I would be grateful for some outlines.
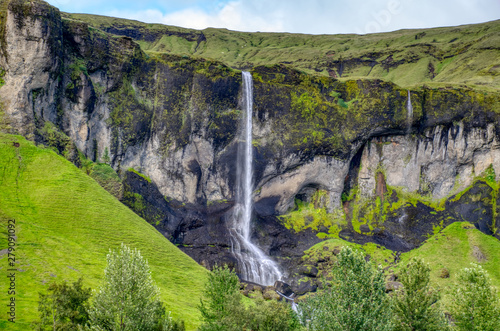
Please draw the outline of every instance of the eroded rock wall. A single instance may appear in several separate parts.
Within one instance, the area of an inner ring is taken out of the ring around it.
[[[440,125],[427,129],[422,134],[397,135],[374,138],[368,141],[363,151],[358,179],[360,195],[369,198],[375,197],[377,172],[383,173],[387,185],[403,188],[407,191],[429,196],[433,199],[438,200],[459,192],[471,185],[475,177],[482,175],[491,166],[495,174],[496,181],[500,180],[500,145],[499,138],[496,132],[495,124],[490,123],[485,127],[474,127],[466,130],[463,123],[450,126],[444,126]]]

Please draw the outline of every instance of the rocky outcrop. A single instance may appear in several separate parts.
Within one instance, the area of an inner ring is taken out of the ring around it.
[[[405,135],[381,137],[370,140],[363,151],[358,181],[360,195],[369,198],[374,198],[376,194],[376,172],[383,172],[387,185],[403,188],[407,191],[429,196],[433,199],[438,200],[459,192],[470,186],[475,178],[484,174],[491,166],[495,181],[500,180],[500,144],[494,123],[489,123],[486,128],[476,127],[466,130],[461,122],[451,126],[446,126],[439,125],[429,129],[418,135]]]
[[[6,83],[0,90],[0,96],[4,110],[16,132],[29,137],[33,137],[36,125],[44,120],[57,122],[57,106],[60,101],[57,94],[60,84],[58,79],[61,68],[61,58],[63,50],[61,42],[62,38],[62,23],[57,9],[41,2],[37,2],[28,6],[22,1],[10,1],[8,8],[8,12],[4,14],[2,44],[2,56],[0,56],[0,66],[6,71],[3,78]]]

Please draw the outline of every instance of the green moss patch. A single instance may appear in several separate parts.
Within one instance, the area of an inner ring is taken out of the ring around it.
[[[150,178],[147,176],[132,168],[129,168],[128,171],[132,172],[144,179],[149,183],[151,183],[152,182]]]
[[[285,215],[279,217],[283,225],[288,229],[292,229],[297,232],[307,229],[311,229],[318,232],[318,237],[322,239],[327,238],[337,238],[342,226],[346,224],[344,217],[339,211],[329,214],[324,206],[324,199],[327,198],[325,190],[317,190],[314,194],[309,202],[305,202],[295,198],[295,209],[291,212]]]

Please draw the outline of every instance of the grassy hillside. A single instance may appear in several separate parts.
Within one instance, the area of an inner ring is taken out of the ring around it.
[[[469,267],[471,262],[479,264],[488,272],[493,284],[500,290],[500,241],[477,230],[474,226],[467,222],[457,222],[450,225],[424,242],[422,246],[409,252],[402,254],[399,265],[406,263],[411,257],[415,256],[423,258],[431,267],[431,281],[437,286],[445,290],[455,282],[458,271],[465,267]],[[441,278],[443,268],[449,271],[449,278]]]
[[[500,240],[481,232],[468,222],[457,222],[450,225],[424,242],[420,247],[406,253],[401,254],[400,259],[395,265],[394,260],[395,253],[382,247],[371,243],[361,245],[347,242],[340,239],[330,239],[317,244],[305,252],[304,260],[306,265],[312,265],[317,261],[328,260],[335,248],[339,248],[343,246],[350,246],[361,250],[368,254],[372,260],[384,267],[387,273],[398,273],[401,267],[413,257],[421,258],[430,265],[431,271],[430,275],[432,285],[441,288],[442,300],[445,305],[451,301],[448,291],[455,282],[458,271],[465,267],[469,267],[471,263],[478,263],[488,272],[493,284],[500,290]],[[442,278],[443,268],[449,272],[449,278]]]
[[[7,222],[14,219],[16,223],[17,246],[15,251],[16,263],[16,324],[12,325],[6,321],[6,310],[2,309],[0,317],[0,329],[19,330],[30,330],[29,323],[37,317],[38,292],[45,290],[50,282],[66,280],[73,281],[83,276],[85,285],[97,289],[101,281],[109,248],[117,249],[122,242],[138,249],[149,262],[153,277],[161,289],[162,299],[174,317],[184,319],[189,329],[194,329],[198,324],[198,312],[196,308],[206,276],[205,270],[173,245],[145,221],[131,211],[80,170],[51,150],[36,147],[22,137],[0,134],[0,251],[7,247]],[[5,279],[8,267],[7,255],[2,250],[0,260],[1,278]],[[0,302],[4,305],[10,297],[7,293],[7,283],[3,279],[0,283]]]
[[[92,27],[118,35],[127,35],[139,43],[144,51],[150,54],[167,53],[215,59],[237,68],[247,68],[259,65],[270,65],[282,63],[315,75],[330,75],[340,79],[349,78],[377,78],[391,81],[403,87],[409,87],[423,84],[440,86],[465,84],[470,87],[485,89],[498,89],[500,85],[500,20],[480,24],[428,29],[402,30],[393,32],[363,35],[346,34],[342,35],[315,35],[280,33],[251,33],[209,28],[201,31],[157,24],[148,24],[130,20],[83,14],[64,14],[67,19],[81,20],[89,23]]]

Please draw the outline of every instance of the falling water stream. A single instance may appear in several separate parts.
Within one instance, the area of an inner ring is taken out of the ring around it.
[[[408,135],[411,133],[411,129],[413,120],[413,109],[411,101],[411,94],[409,90],[408,89],[407,94],[408,94],[406,107],[407,111],[407,126],[406,135]],[[398,219],[398,223],[400,224],[404,224],[404,223],[408,217],[408,215],[406,211],[406,207],[403,207],[403,213]],[[409,186],[407,182],[407,176],[405,180],[406,184],[406,187],[410,187]]]
[[[242,278],[249,281],[264,285],[273,285],[275,281],[281,279],[282,275],[276,263],[267,256],[261,249],[251,242],[250,237],[251,231],[251,222],[253,207],[253,201],[252,197],[253,189],[253,170],[252,163],[253,159],[252,138],[252,114],[253,102],[252,77],[249,72],[242,72],[243,84],[243,89],[244,113],[237,158],[236,201],[233,216],[233,227],[231,233],[232,252],[237,258],[240,266],[240,270]]]
[[[408,91],[407,110],[407,134],[409,134],[411,130],[413,119],[413,110],[411,100],[411,94],[409,90]]]

